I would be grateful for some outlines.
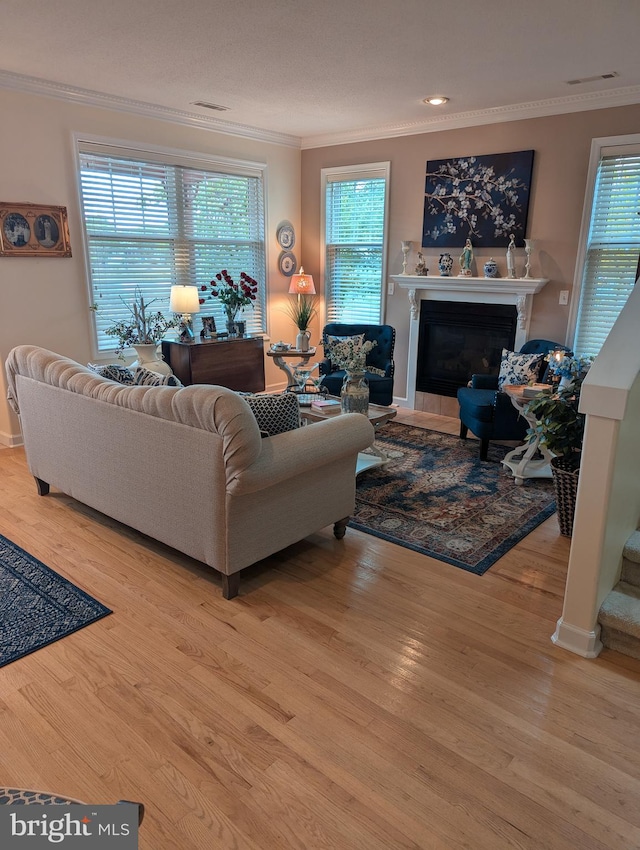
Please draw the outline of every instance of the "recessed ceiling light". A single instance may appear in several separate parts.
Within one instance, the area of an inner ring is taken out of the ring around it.
[[[430,96],[432,97],[425,98],[423,102],[430,105],[437,106],[442,105],[448,102],[449,98],[442,96]]]

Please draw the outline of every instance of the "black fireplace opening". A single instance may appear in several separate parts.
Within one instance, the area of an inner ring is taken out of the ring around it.
[[[498,374],[502,349],[513,350],[517,324],[517,311],[515,306],[421,300],[416,390],[455,398],[458,388],[466,385],[473,374]]]

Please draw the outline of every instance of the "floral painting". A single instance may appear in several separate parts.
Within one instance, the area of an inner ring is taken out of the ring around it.
[[[526,233],[534,150],[479,156],[470,156],[444,160],[427,161],[426,170],[423,233],[422,246],[441,248],[462,246],[467,238],[477,247],[507,247],[511,233],[515,234],[516,244],[521,245]]]

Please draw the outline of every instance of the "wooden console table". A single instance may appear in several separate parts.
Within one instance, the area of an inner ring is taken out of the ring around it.
[[[240,337],[218,340],[196,340],[186,343],[170,340],[162,340],[162,355],[178,379],[185,385],[205,383],[223,386],[233,390],[252,392],[262,392],[265,388],[264,359],[264,346],[262,337]]]

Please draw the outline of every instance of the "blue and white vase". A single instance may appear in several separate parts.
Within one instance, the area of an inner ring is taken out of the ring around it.
[[[440,255],[438,266],[439,266],[440,276],[450,276],[453,266],[453,259],[449,253],[444,253]]]
[[[498,274],[498,267],[496,261],[492,258],[484,263],[484,278],[496,278]]]

